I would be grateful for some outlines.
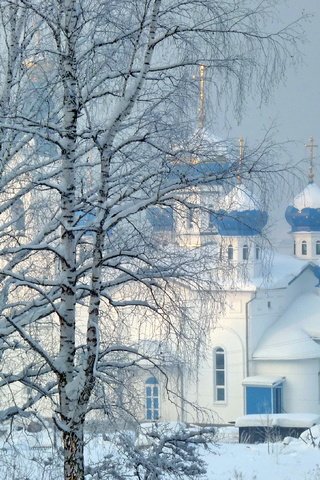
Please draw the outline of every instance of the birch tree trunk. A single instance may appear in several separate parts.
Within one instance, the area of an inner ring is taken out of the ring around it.
[[[75,404],[67,389],[74,379],[75,333],[76,325],[76,244],[74,231],[75,223],[75,194],[76,190],[75,181],[76,147],[78,119],[77,65],[76,52],[76,28],[78,17],[76,0],[65,0],[61,2],[60,21],[61,28],[59,37],[60,41],[59,47],[61,58],[61,74],[63,86],[63,117],[64,133],[62,139],[63,148],[61,154],[63,186],[61,190],[61,209],[62,219],[61,234],[62,260],[61,264],[63,283],[61,287],[60,328],[60,346],[59,355],[62,368],[59,378],[60,413],[62,422],[66,431],[63,431],[64,463],[65,480],[84,480],[83,433],[83,423],[73,419]]]

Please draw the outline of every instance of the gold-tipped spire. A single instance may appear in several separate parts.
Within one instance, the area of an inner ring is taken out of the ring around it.
[[[243,137],[241,136],[239,139],[239,165],[237,177],[238,184],[240,184],[242,181],[241,175],[242,167],[244,159],[245,142]]]
[[[314,138],[310,136],[309,143],[304,146],[309,149],[310,149],[310,160],[309,171],[308,175],[309,183],[313,183],[314,179],[314,163],[315,151],[313,150],[319,146],[314,143]]]
[[[199,90],[199,98],[198,119],[198,126],[199,130],[203,130],[205,125],[205,79],[206,67],[204,64],[200,64],[199,69],[199,83],[200,81]]]

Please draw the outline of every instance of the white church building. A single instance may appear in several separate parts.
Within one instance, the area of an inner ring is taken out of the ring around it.
[[[181,367],[174,377],[174,384],[179,385],[180,399],[176,402],[169,402],[163,391],[165,387],[155,371],[153,375],[145,374],[145,420],[175,420],[222,423],[233,422],[241,415],[271,413],[307,413],[320,414],[320,268],[320,189],[310,175],[308,185],[294,199],[284,213],[291,228],[292,252],[288,255],[264,252],[261,248],[261,238],[268,219],[267,213],[258,207],[251,192],[240,182],[230,192],[223,201],[227,207],[212,214],[208,213],[207,225],[215,230],[215,244],[220,246],[220,253],[238,273],[237,279],[225,287],[224,312],[216,318],[215,327],[208,333],[206,357],[199,360],[197,375],[190,375]],[[200,245],[205,236],[198,224],[197,229],[189,222],[189,235],[185,228],[184,237],[195,245]],[[270,259],[267,276],[262,271],[265,257]]]

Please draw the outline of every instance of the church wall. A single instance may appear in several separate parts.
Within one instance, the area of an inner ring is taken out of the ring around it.
[[[320,402],[319,381],[320,363],[319,359],[312,359],[300,360],[288,361],[263,361],[256,362],[255,375],[268,375],[281,376],[285,377],[283,396],[283,409],[285,413],[313,413],[320,414]]]
[[[253,292],[228,292],[226,298],[226,309],[223,316],[218,320],[207,342],[206,358],[200,361],[198,374],[197,378],[190,376],[187,380],[185,390],[187,400],[193,402],[202,407],[204,411],[191,411],[187,417],[187,421],[208,421],[218,423],[233,421],[244,412],[242,381],[246,374],[246,356],[245,347],[246,325],[245,321],[246,309],[246,303],[253,297]],[[215,397],[214,349],[218,347],[223,348],[225,355],[225,371],[226,375],[225,390],[225,401],[217,401]]]

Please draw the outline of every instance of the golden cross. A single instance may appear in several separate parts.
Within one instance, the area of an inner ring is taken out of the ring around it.
[[[319,146],[314,143],[314,138],[312,137],[310,137],[309,143],[305,145],[305,147],[310,149],[310,164],[308,178],[309,176],[309,183],[313,183],[314,179],[314,149],[318,147]]]
[[[202,64],[199,66],[200,88],[199,100],[198,119],[198,124],[199,130],[203,130],[205,123],[205,74],[206,66]]]
[[[240,153],[239,160],[239,168],[237,178],[238,183],[240,184],[241,182],[241,174],[242,166],[244,158],[244,154],[245,142],[243,137],[241,136],[239,140],[239,149]]]

